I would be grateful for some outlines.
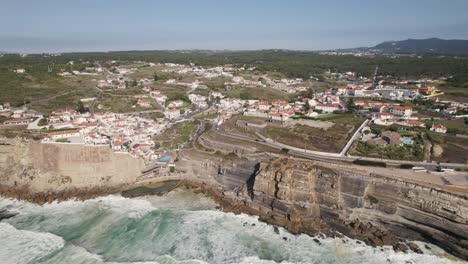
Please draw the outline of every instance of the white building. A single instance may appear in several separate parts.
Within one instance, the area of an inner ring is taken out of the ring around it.
[[[151,107],[151,101],[149,99],[141,98],[142,99],[138,99],[137,104],[138,106],[147,108]]]
[[[408,106],[390,106],[388,107],[387,108],[387,112],[388,112],[394,115],[408,117],[412,115],[412,108]]]
[[[432,131],[439,133],[445,133],[447,132],[447,128],[444,126],[439,124],[437,125],[431,125],[433,126],[429,129]]]
[[[61,131],[50,133],[47,136],[52,139],[54,140],[67,138],[74,137],[79,137],[80,135],[80,130],[64,130],[66,131]]]
[[[344,107],[340,104],[317,104],[314,109],[317,110],[321,110],[322,112],[329,113],[336,111],[344,111]]]
[[[166,118],[171,119],[176,119],[180,118],[180,110],[175,108],[172,108],[167,110],[166,109],[165,114]]]

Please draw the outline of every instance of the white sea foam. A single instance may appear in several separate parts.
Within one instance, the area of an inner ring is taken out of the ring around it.
[[[65,242],[61,237],[48,233],[27,231],[25,230],[19,230],[7,223],[0,222],[0,257],[1,263],[13,263],[11,264],[30,263],[50,254],[60,249],[64,246]]]
[[[236,215],[215,210],[213,201],[202,195],[196,195],[182,190],[178,190],[162,197],[152,196],[129,199],[113,195],[82,202],[76,201],[49,204],[42,206],[6,199],[0,199],[0,207],[21,213],[0,226],[0,241],[13,241],[6,246],[0,245],[0,258],[12,256],[14,263],[42,258],[44,263],[113,263],[170,264],[239,263],[243,264],[298,263],[342,263],[346,264],[363,263],[421,263],[426,264],[453,263],[458,262],[445,257],[443,250],[431,245],[432,250],[427,250],[421,245],[426,254],[422,255],[411,253],[396,253],[391,247],[373,248],[351,239],[320,239],[320,246],[312,237],[305,235],[293,235],[281,228],[276,234],[272,226],[258,221],[257,217],[242,214]],[[41,234],[45,236],[40,246],[35,243],[41,239]],[[5,229],[9,238],[2,238]],[[69,242],[63,247],[64,241],[60,236]],[[56,255],[49,254],[58,249]],[[24,251],[25,246],[33,249]]]

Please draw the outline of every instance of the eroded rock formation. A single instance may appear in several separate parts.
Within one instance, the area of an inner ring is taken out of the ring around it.
[[[456,255],[468,260],[468,200],[467,196],[387,177],[367,173],[343,166],[297,159],[263,157],[249,158],[243,157],[228,163],[222,160],[200,158],[186,156],[176,164],[176,174],[185,184],[202,190],[218,201],[221,207],[228,211],[258,215],[260,219],[276,225],[283,226],[294,233],[321,234],[340,236],[342,234],[365,241],[369,245],[393,245],[396,250],[420,252],[417,246],[404,240],[422,240],[437,244]],[[105,194],[118,192],[130,185],[134,187],[144,166],[143,162],[123,154],[116,154],[106,147],[91,147],[72,145],[46,144],[20,139],[0,141],[0,195],[42,203],[73,198],[86,199]]]
[[[337,231],[348,236],[360,239],[371,245],[394,245],[398,248],[398,242],[402,239],[422,240],[434,243],[463,258],[468,259],[468,197],[380,176],[354,172],[349,170],[312,162],[289,159],[278,159],[267,163],[262,163],[257,174],[246,184],[240,197],[243,197],[242,206],[237,202],[229,203],[229,200],[224,200],[233,211],[244,211],[259,215],[266,221],[287,227],[291,232],[315,234],[321,232],[332,234]]]

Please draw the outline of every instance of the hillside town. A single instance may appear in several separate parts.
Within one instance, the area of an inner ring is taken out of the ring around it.
[[[308,81],[301,78],[280,78],[256,72],[254,67],[238,67],[230,65],[206,68],[200,66],[169,63],[156,63],[135,62],[130,66],[112,66],[116,61],[106,62],[112,67],[107,68],[97,63],[80,71],[63,71],[58,74],[65,78],[73,78],[77,76],[88,76],[95,79],[95,87],[101,93],[115,97],[132,90],[131,95],[123,95],[132,102],[124,112],[113,112],[105,100],[94,98],[81,98],[80,104],[87,104],[85,111],[58,109],[50,113],[41,113],[26,107],[12,107],[7,101],[0,105],[0,115],[3,116],[2,126],[9,127],[27,126],[28,130],[41,131],[43,143],[78,144],[108,146],[115,152],[124,153],[144,159],[147,164],[159,159],[165,150],[157,148],[153,139],[177,123],[192,122],[195,116],[208,112],[217,114],[211,121],[218,126],[238,115],[261,119],[272,124],[283,125],[290,120],[310,119],[319,121],[341,114],[350,113],[370,121],[369,125],[360,132],[361,136],[360,141],[380,146],[412,144],[414,140],[409,135],[403,136],[388,129],[397,125],[401,131],[416,128],[443,134],[450,132],[449,128],[444,125],[444,120],[466,118],[468,113],[468,103],[439,99],[444,93],[436,88],[436,83],[444,79],[432,80],[430,79],[374,82],[369,78],[350,72],[341,73],[328,71],[324,73],[330,82],[324,88],[318,89],[313,86],[319,82],[312,75]],[[287,95],[281,98],[240,98],[229,94],[232,89],[265,89]],[[171,76],[162,80],[154,73],[153,77],[132,77],[142,69],[157,68],[160,75],[167,74]],[[385,127],[381,133],[365,133],[371,125]],[[213,89],[212,80],[218,81],[223,88]],[[144,117],[143,113],[158,114],[156,118]],[[16,73],[23,74],[25,69],[16,69]],[[96,109],[88,109],[90,104]],[[174,89],[179,92],[174,96]]]

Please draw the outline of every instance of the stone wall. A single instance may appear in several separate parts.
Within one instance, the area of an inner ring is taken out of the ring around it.
[[[29,140],[16,138],[18,139],[0,139],[0,180],[3,187],[14,187],[18,189],[27,189],[33,192],[61,192],[73,189],[100,188],[111,188],[135,182],[144,167],[144,162],[127,154],[113,153],[108,146],[91,146],[67,144],[50,144]]]

